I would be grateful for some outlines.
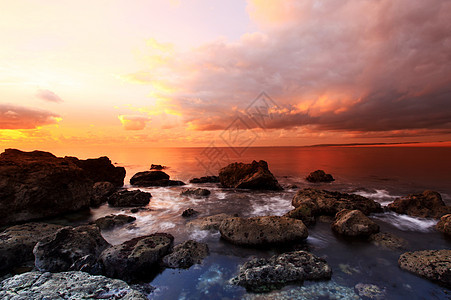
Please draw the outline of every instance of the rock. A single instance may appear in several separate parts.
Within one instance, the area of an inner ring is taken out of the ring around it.
[[[190,227],[196,227],[202,230],[219,230],[219,228],[223,220],[234,217],[234,216],[222,213],[223,214],[219,214],[201,218],[192,221],[188,223],[189,228]]]
[[[448,235],[451,235],[451,214],[447,214],[447,215],[442,216],[440,220],[436,225],[435,227],[437,230],[442,232]]]
[[[182,217],[191,217],[197,215],[199,212],[191,208],[187,208],[189,209],[184,210],[182,214]]]
[[[173,268],[188,268],[195,264],[200,264],[204,258],[208,256],[209,252],[208,245],[204,243],[200,243],[193,240],[189,240],[175,246],[172,253],[167,255],[163,258],[163,262],[166,267]]]
[[[254,246],[279,243],[288,243],[303,240],[308,237],[308,232],[306,227],[302,221],[290,218],[277,216],[264,216],[262,217],[243,218],[237,217],[224,219],[220,226],[219,230],[222,238],[234,244],[243,245]]]
[[[93,181],[86,177],[86,172],[75,164],[62,158],[58,158],[51,153],[39,151],[25,152],[13,149],[7,149],[0,156],[0,226],[8,224],[53,216],[89,207]]]
[[[186,189],[181,192],[180,195],[185,196],[202,197],[206,197],[210,195],[211,193],[209,190],[200,188],[196,188],[198,189]]]
[[[93,222],[102,230],[106,230],[111,229],[117,226],[121,226],[132,222],[136,220],[136,218],[132,216],[125,215],[119,214],[121,215],[111,215],[100,218]]]
[[[373,234],[369,236],[369,241],[376,245],[377,246],[383,247],[394,250],[401,250],[406,248],[408,244],[408,242],[404,239],[390,233],[384,232],[378,232],[380,233]]]
[[[197,183],[195,184],[202,183],[219,183],[220,181],[218,176],[205,176],[198,178],[194,178],[189,181],[191,183]]]
[[[64,159],[72,162],[85,171],[88,177],[94,182],[110,182],[117,187],[122,187],[124,184],[124,180],[126,173],[125,168],[121,167],[116,167],[113,165],[108,157],[102,157],[94,159],[79,160],[78,158],[74,157],[67,157],[67,155]]]
[[[427,190],[420,194],[411,194],[406,197],[398,198],[393,202],[388,205],[388,208],[393,211],[400,214],[405,214],[416,217],[429,218],[433,218],[438,219],[443,215],[451,213],[451,206],[446,206],[442,199],[440,194],[436,192]]]
[[[325,260],[321,259],[310,253],[305,251],[297,251],[274,256],[268,259],[262,258],[253,259],[240,266],[239,274],[230,280],[231,283],[245,287],[248,291],[255,292],[268,292],[275,289],[279,289],[286,285],[300,283],[306,280],[326,280],[331,278],[332,270]]]
[[[72,271],[73,272],[52,273],[30,272],[14,276],[5,280],[0,283],[0,299],[7,299],[83,299],[111,299],[134,300],[147,300],[145,295],[131,288],[123,281],[102,276],[93,276],[84,272]]]
[[[162,170],[166,168],[167,167],[159,164],[151,164],[150,170]]]
[[[425,251],[406,252],[399,257],[398,263],[401,268],[428,279],[432,281],[435,281],[443,285],[448,288],[451,288],[451,250],[423,250]]]
[[[288,212],[283,216],[296,219],[303,221],[304,225],[310,225],[315,223],[316,206],[311,203],[306,202],[308,203],[302,203],[296,208]]]
[[[109,205],[115,207],[130,207],[145,206],[150,203],[151,194],[147,192],[143,192],[139,190],[134,190],[130,191],[126,190],[122,190],[116,192],[109,197],[108,202]]]
[[[45,223],[28,223],[26,224],[13,226],[8,228],[1,233],[0,234],[0,274],[11,270],[15,267],[19,267],[26,263],[30,262],[34,266],[34,260],[33,249],[40,240],[53,234],[63,226]]]
[[[299,186],[295,184],[290,184],[285,187],[287,189],[295,189],[299,188]]]
[[[144,172],[139,172],[134,175],[130,180],[130,184],[138,186],[148,187],[153,186],[177,186],[186,185],[180,181],[169,180],[170,176],[162,171],[146,171]]]
[[[355,285],[355,290],[358,295],[364,299],[367,299],[382,300],[386,299],[386,293],[385,289],[382,289],[376,285],[371,284],[357,283],[359,284]]]
[[[268,165],[265,161],[262,160],[258,162],[254,161],[250,164],[238,163],[233,163],[221,169],[219,173],[219,178],[222,186],[232,188],[252,189],[263,190],[282,190],[282,188],[275,177],[269,170]]]
[[[321,215],[331,215],[333,216],[342,209],[359,210],[368,216],[370,213],[383,212],[380,204],[372,200],[359,195],[336,192],[332,191],[320,190],[309,188],[305,188],[297,192],[292,201],[292,205],[296,208],[304,204],[312,208],[316,216]]]
[[[313,183],[324,182],[331,182],[335,180],[331,174],[327,174],[322,170],[317,170],[315,171],[310,173],[306,178],[306,180]]]
[[[342,235],[354,237],[367,237],[375,233],[379,232],[379,225],[374,222],[366,216],[359,210],[350,210],[344,209],[335,215],[335,220],[331,227],[335,232]]]
[[[108,197],[112,195],[116,190],[116,186],[113,184],[109,182],[98,182],[93,185],[93,192],[91,196],[91,199],[90,206],[95,207],[97,207],[104,203],[108,201]]]
[[[70,266],[69,271],[82,271],[88,273],[92,275],[103,275],[104,273],[104,269],[103,264],[99,261],[97,257],[92,254],[88,254],[78,259]]]
[[[62,228],[53,235],[37,243],[33,251],[35,258],[35,266],[40,271],[59,272],[66,271],[79,259],[87,255],[92,255],[97,258],[101,252],[109,246],[108,242],[103,238],[97,225],[85,225],[73,228],[69,227]]]
[[[104,266],[106,276],[114,278],[119,278],[128,281],[138,279],[158,270],[158,264],[165,255],[169,253],[173,245],[173,236],[165,233],[156,233],[151,235],[135,238],[122,244],[110,247],[103,251],[100,256],[100,259]]]

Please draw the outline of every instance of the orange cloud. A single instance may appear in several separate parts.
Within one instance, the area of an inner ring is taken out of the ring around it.
[[[33,129],[38,127],[52,124],[56,124],[62,120],[59,115],[47,111],[30,108],[8,104],[0,104],[0,129]]]
[[[62,103],[63,101],[58,95],[53,92],[49,90],[41,89],[39,89],[36,94],[37,97],[43,100],[50,102],[58,103]]]
[[[137,115],[119,115],[118,117],[122,125],[125,130],[144,130],[148,122],[150,122],[150,118],[145,116]]]

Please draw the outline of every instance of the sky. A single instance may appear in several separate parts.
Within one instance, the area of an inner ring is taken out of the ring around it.
[[[80,1],[58,0],[26,0],[0,1],[0,142],[1,148],[46,149],[62,147],[204,147],[213,144],[219,146],[287,146],[346,143],[374,143],[451,141],[451,1],[443,0],[303,0],[241,0],[142,0],[130,1],[114,0]]]

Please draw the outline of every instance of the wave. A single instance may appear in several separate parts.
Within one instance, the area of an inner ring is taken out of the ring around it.
[[[410,231],[429,232],[434,231],[433,227],[437,224],[438,221],[434,219],[429,219],[414,217],[406,215],[398,214],[394,212],[384,212],[386,213],[377,214],[373,215],[374,218],[383,221],[392,225],[403,231]]]
[[[375,189],[374,192],[363,191],[359,191],[354,193],[355,194],[368,198],[380,203],[383,206],[385,206],[392,202],[396,199],[400,197],[401,196],[395,195],[390,195],[388,191],[383,189]]]

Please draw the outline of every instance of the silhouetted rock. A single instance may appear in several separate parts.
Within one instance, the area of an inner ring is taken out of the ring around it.
[[[374,222],[366,216],[359,210],[350,210],[344,209],[339,212],[335,215],[335,220],[331,227],[334,231],[342,235],[356,237],[367,237],[375,233],[379,232],[379,225]]]
[[[327,280],[331,278],[332,270],[325,260],[305,251],[297,251],[274,256],[268,259],[262,258],[256,258],[249,261],[240,266],[239,274],[230,280],[231,284],[236,284],[245,287],[248,291],[260,293],[282,288],[283,286],[291,284],[298,284],[306,280]]]
[[[400,214],[405,214],[416,217],[429,218],[433,218],[438,219],[444,215],[451,213],[451,206],[446,206],[442,199],[440,194],[436,192],[427,190],[420,194],[411,194],[406,197],[398,198],[394,202],[389,204],[388,208],[393,211]]]
[[[239,217],[227,218],[223,220],[219,228],[222,238],[234,244],[243,245],[254,246],[271,244],[288,243],[294,242],[306,239],[308,236],[308,232],[306,227],[302,221],[285,217],[273,216],[262,216],[264,217],[241,218]]]
[[[189,209],[184,210],[182,214],[182,217],[191,217],[197,215],[199,212],[191,208],[187,208]]]
[[[190,227],[196,227],[202,230],[219,230],[219,228],[223,220],[234,217],[234,216],[222,213],[223,214],[219,214],[205,217],[196,219],[186,224]]]
[[[232,188],[267,190],[282,190],[282,188],[275,177],[269,170],[268,165],[265,161],[262,160],[258,162],[254,161],[250,164],[238,163],[233,163],[221,169],[219,173],[219,178],[222,186]]]
[[[428,279],[439,283],[451,289],[451,250],[426,250],[424,251],[406,252],[399,257],[398,263],[401,268]]]
[[[146,171],[142,172],[137,172],[130,180],[130,184],[138,186],[148,187],[153,186],[177,186],[186,185],[181,181],[171,180],[169,175],[162,171]]]
[[[95,221],[95,224],[102,230],[106,230],[111,229],[117,226],[121,226],[132,222],[136,220],[136,218],[132,216],[125,215],[119,214],[121,215],[111,215],[100,218]]]
[[[200,264],[204,258],[209,255],[209,249],[207,244],[198,242],[191,240],[189,240],[175,246],[172,253],[167,255],[163,258],[163,262],[166,267],[173,268],[188,268],[195,264]]]
[[[197,183],[195,184],[202,183],[219,183],[220,181],[218,176],[205,176],[198,178],[194,178],[190,180],[190,183]]]
[[[186,189],[181,192],[180,195],[185,196],[202,197],[206,197],[210,195],[211,193],[209,190],[200,188],[196,188],[198,189]]]
[[[315,171],[310,173],[306,178],[306,180],[313,183],[324,182],[331,182],[335,180],[331,174],[327,174],[322,170],[317,170]]]
[[[97,207],[104,203],[108,201],[108,197],[113,194],[116,190],[116,186],[113,184],[109,182],[98,182],[93,185],[93,193],[92,193],[90,205],[93,207]]]
[[[162,170],[166,168],[165,166],[158,164],[151,164],[150,170]]]
[[[109,205],[115,207],[127,207],[144,206],[148,204],[152,195],[147,192],[143,192],[139,190],[134,190],[130,191],[126,190],[122,190],[116,192],[109,197],[108,202]]]
[[[451,235],[451,214],[447,214],[447,215],[442,216],[439,222],[437,223],[435,228],[439,231],[440,231],[448,235]]]

